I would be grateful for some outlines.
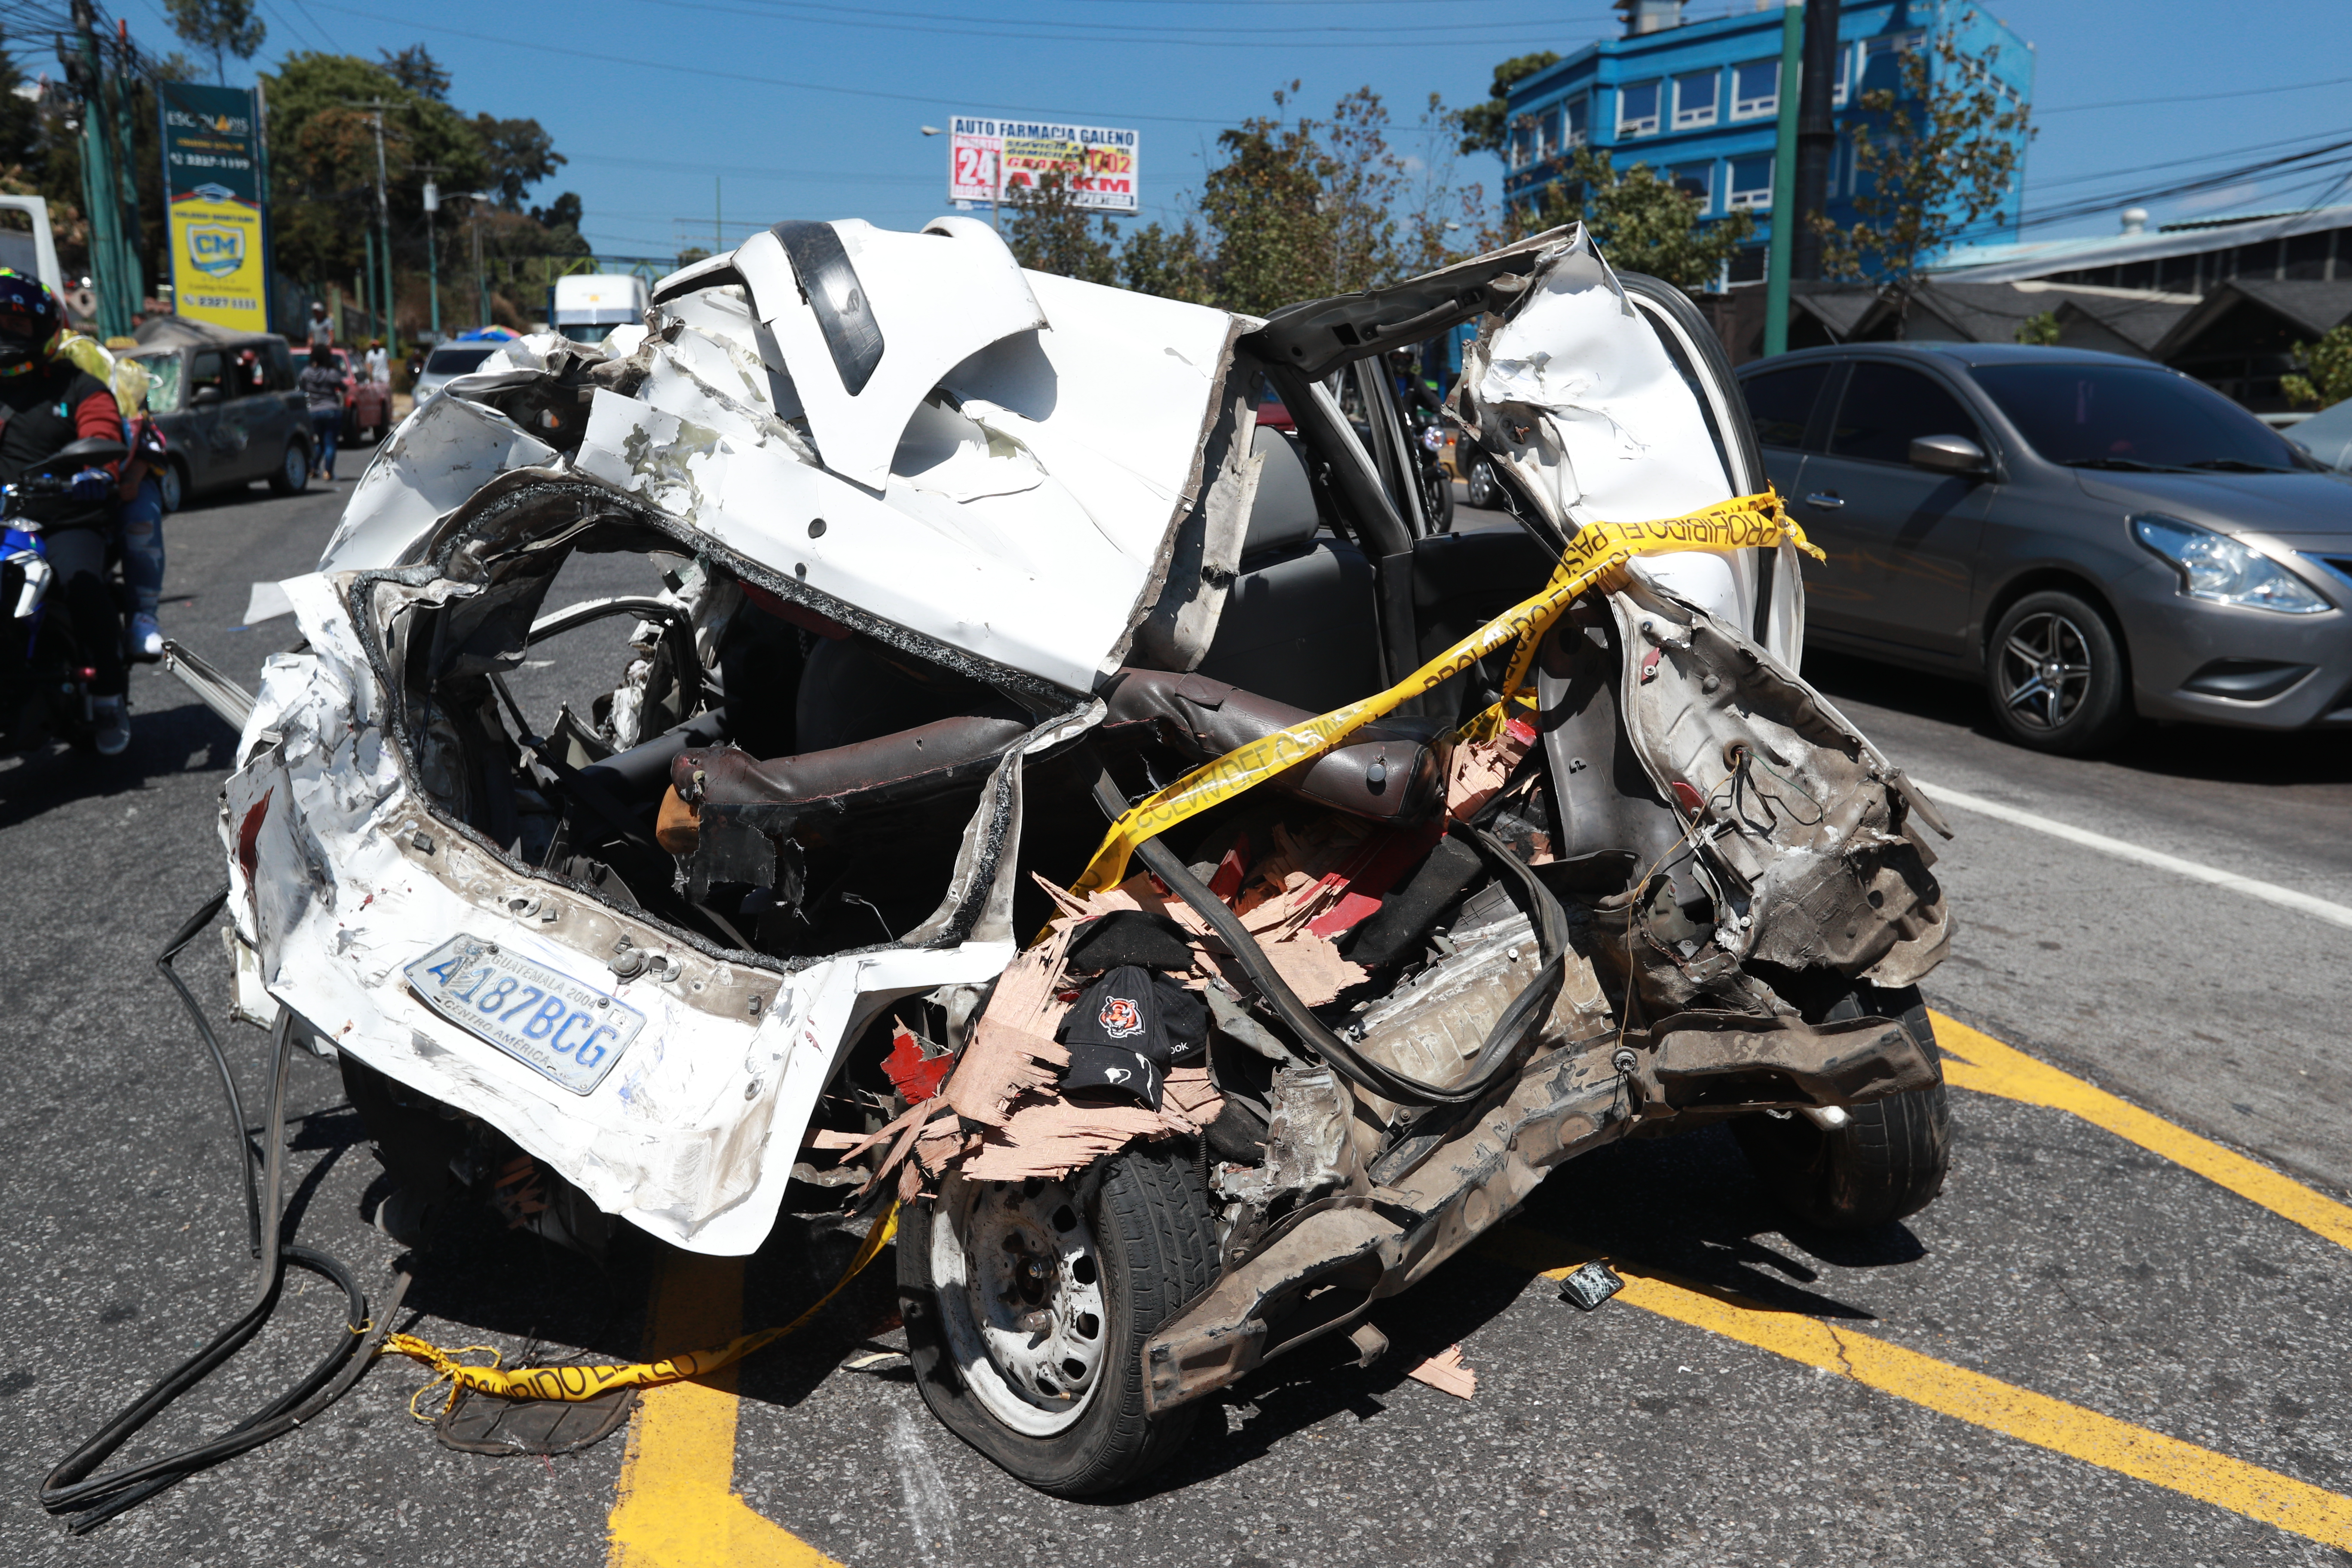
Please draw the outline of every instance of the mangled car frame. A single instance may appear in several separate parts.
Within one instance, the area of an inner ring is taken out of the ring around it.
[[[899,1294],[921,1394],[946,1424],[1015,1476],[1069,1496],[1118,1485],[1169,1454],[1205,1396],[1414,1283],[1515,1208],[1553,1165],[1610,1142],[1728,1121],[1779,1198],[1818,1225],[1879,1225],[1933,1198],[1947,1159],[1944,1088],[1916,985],[1949,940],[1925,836],[1933,807],[1799,676],[1801,539],[1779,513],[1721,352],[1675,290],[1610,269],[1579,230],[1560,230],[1407,283],[1251,318],[1024,271],[987,226],[950,217],[917,233],[793,221],[665,279],[644,322],[597,346],[526,338],[416,411],[369,466],[315,574],[289,585],[304,641],[268,663],[223,802],[243,1007],[334,1052],[383,1160],[418,1205],[521,1159],[540,1173],[541,1234],[593,1248],[622,1220],[682,1249],[749,1254],[785,1212],[896,1207]],[[1451,413],[1501,475],[1517,528],[1443,534],[1424,518],[1384,353],[1478,321]],[[559,577],[600,562],[641,565],[646,592],[552,603]],[[525,668],[578,679],[582,707],[517,694]],[[593,668],[562,650],[597,626],[609,651]]]

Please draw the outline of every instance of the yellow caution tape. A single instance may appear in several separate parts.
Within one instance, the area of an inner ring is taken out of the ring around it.
[[[499,1352],[488,1346],[470,1346],[453,1352],[406,1334],[388,1334],[378,1353],[405,1355],[432,1366],[437,1375],[432,1384],[447,1380],[453,1404],[460,1388],[501,1396],[571,1402],[584,1401],[617,1388],[655,1385],[696,1378],[726,1367],[805,1326],[868,1266],[895,1235],[898,1207],[894,1202],[870,1230],[842,1276],[818,1300],[790,1323],[746,1334],[723,1346],[629,1365],[580,1365],[502,1369],[494,1364]],[[459,1363],[455,1357],[471,1351],[488,1351],[494,1363],[483,1367]]]
[[[1823,557],[1786,514],[1779,495],[1769,489],[1677,517],[1643,522],[1587,524],[1573,536],[1545,589],[1495,619],[1385,691],[1256,740],[1209,762],[1134,806],[1114,822],[1090,864],[1071,889],[1081,894],[1114,887],[1123,880],[1135,847],[1200,813],[1333,749],[1353,732],[1508,644],[1517,642],[1501,700],[1464,728],[1473,736],[1490,731],[1523,684],[1544,633],[1570,602],[1633,557],[1689,551],[1722,552],[1774,546],[1784,537],[1818,560]]]

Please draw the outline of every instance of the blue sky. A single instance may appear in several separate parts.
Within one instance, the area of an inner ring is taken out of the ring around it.
[[[270,34],[257,66],[300,47],[372,56],[422,41],[450,68],[459,107],[540,119],[572,163],[535,195],[579,191],[599,251],[658,257],[709,240],[718,205],[730,237],[784,216],[862,216],[885,226],[911,227],[945,208],[946,141],[919,133],[955,112],[1013,113],[1140,129],[1146,216],[1165,216],[1198,181],[1219,127],[1270,109],[1272,90],[1298,79],[1300,102],[1321,113],[1343,92],[1369,83],[1409,126],[1433,91],[1455,106],[1482,98],[1495,61],[1541,47],[1567,53],[1621,26],[1604,0],[1514,5],[1496,0],[1104,0],[986,6],[955,0],[883,0],[870,5],[797,0],[259,0]],[[2036,141],[2028,157],[2027,213],[2081,196],[2245,163],[2334,131],[2352,140],[2352,5],[2344,0],[2278,0],[2224,7],[2185,0],[1996,0],[1985,7],[2037,47]],[[2155,207],[2157,220],[2308,205],[2324,184],[2273,178]],[[112,0],[144,45],[161,53],[175,47],[157,0]],[[2114,229],[2106,213],[2029,230],[2029,238]],[[1693,0],[1691,20],[1752,9],[1753,1]],[[1497,188],[1500,164],[1475,157],[1460,173]]]

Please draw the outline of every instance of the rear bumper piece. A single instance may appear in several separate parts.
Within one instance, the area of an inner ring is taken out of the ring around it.
[[[1552,1166],[1690,1109],[1702,1122],[1726,1110],[1860,1102],[1936,1083],[1938,1070],[1899,1024],[1880,1018],[1809,1028],[1733,1027],[1685,1014],[1693,1026],[1661,1032],[1654,1046],[1633,1036],[1634,1070],[1622,1075],[1612,1064],[1617,1040],[1565,1048],[1529,1066],[1507,1098],[1470,1120],[1399,1184],[1318,1200],[1278,1224],[1253,1255],[1231,1261],[1216,1285],[1154,1334],[1144,1347],[1144,1393],[1149,1411],[1162,1413],[1227,1386],[1270,1359],[1360,1317],[1374,1302],[1412,1287],[1524,1202]]]

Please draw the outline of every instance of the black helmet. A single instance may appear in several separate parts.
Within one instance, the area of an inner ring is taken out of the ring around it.
[[[52,358],[64,331],[64,315],[48,289],[37,279],[11,269],[0,268],[0,375],[20,375]]]

